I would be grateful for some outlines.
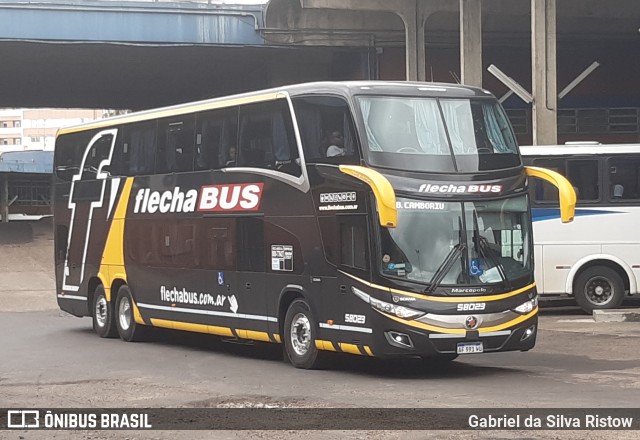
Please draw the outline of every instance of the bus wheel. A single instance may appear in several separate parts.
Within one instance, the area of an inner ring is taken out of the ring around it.
[[[93,298],[93,311],[92,318],[94,331],[102,338],[112,338],[117,336],[117,332],[112,304],[106,298],[104,287],[100,284],[96,289]]]
[[[127,285],[124,285],[119,288],[115,305],[116,324],[118,333],[121,339],[128,342],[134,342],[144,340],[147,334],[147,328],[136,323],[134,318],[133,307],[133,300],[130,290]]]
[[[310,369],[320,368],[320,354],[315,344],[317,324],[312,315],[308,303],[302,299],[297,299],[292,302],[287,311],[285,320],[284,333],[284,345],[285,353],[291,364],[297,368]]]
[[[588,313],[592,313],[595,309],[603,309],[616,308],[622,303],[625,294],[623,281],[619,274],[614,270],[605,266],[595,266],[587,269],[579,275],[576,280],[574,296],[579,306]]]

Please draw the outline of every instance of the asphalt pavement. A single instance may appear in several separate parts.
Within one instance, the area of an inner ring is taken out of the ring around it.
[[[426,408],[433,407],[456,408],[640,408],[640,361],[637,354],[640,343],[640,322],[596,322],[573,305],[542,309],[537,346],[533,351],[462,356],[446,366],[430,366],[416,360],[380,360],[348,355],[333,355],[328,369],[317,371],[298,370],[283,361],[279,344],[229,344],[215,337],[164,330],[158,331],[149,343],[126,343],[117,339],[99,339],[92,331],[90,318],[74,318],[58,310],[47,264],[52,255],[50,238],[37,236],[31,244],[4,245],[1,260],[11,268],[0,273],[0,408],[99,408],[108,407],[259,408],[263,407],[302,408]],[[302,434],[310,438],[372,438],[377,439],[470,438],[637,438],[637,431],[534,431],[312,431]],[[0,431],[1,439],[118,439],[283,438],[299,438],[302,433],[289,431],[190,431],[176,432],[154,431]],[[22,264],[12,263],[18,255],[26,258]]]

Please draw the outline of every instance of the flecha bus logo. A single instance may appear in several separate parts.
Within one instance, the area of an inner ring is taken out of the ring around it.
[[[163,191],[153,191],[148,188],[140,188],[135,196],[134,213],[168,213],[181,212],[185,213],[198,211],[209,212],[244,211],[257,211],[260,205],[263,187],[264,183],[244,183],[240,184],[207,185],[201,187],[199,191],[195,189],[183,190],[179,187]]]
[[[253,183],[249,184],[202,186],[198,207],[198,211],[255,211],[259,209],[263,187],[264,183]]]

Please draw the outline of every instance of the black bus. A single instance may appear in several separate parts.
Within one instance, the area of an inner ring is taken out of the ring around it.
[[[93,327],[100,337],[118,336],[127,341],[143,339],[150,327],[164,327],[241,339],[281,343],[290,362],[298,368],[316,368],[326,351],[385,357],[406,356],[451,360],[461,354],[531,349],[535,345],[538,307],[533,271],[533,250],[527,176],[543,177],[560,187],[563,218],[570,221],[575,200],[572,187],[559,175],[542,169],[523,167],[515,137],[501,106],[490,92],[455,84],[369,82],[311,83],[145,111],[60,130],[56,141],[54,203],[57,297],[60,308],[77,316],[93,316]]]

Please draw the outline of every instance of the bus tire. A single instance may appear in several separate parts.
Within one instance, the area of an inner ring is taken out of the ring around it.
[[[296,299],[290,305],[286,313],[284,329],[284,348],[285,354],[291,364],[296,368],[309,369],[316,369],[321,368],[321,355],[315,344],[316,336],[316,332],[318,327],[316,322],[312,315],[310,307],[304,299]]]
[[[148,334],[148,329],[145,327],[135,322],[133,310],[133,299],[130,290],[127,285],[122,285],[118,291],[114,311],[117,331],[121,339],[128,342],[136,342],[145,340]]]
[[[113,306],[112,302],[107,301],[105,291],[103,286],[99,285],[96,289],[93,296],[93,308],[92,319],[94,331],[102,338],[113,338],[117,336],[117,332]]]
[[[614,270],[605,266],[594,266],[583,271],[576,279],[574,294],[576,300],[578,304],[585,312],[590,313],[594,310],[616,308],[622,303],[625,295],[624,282],[620,275]]]

